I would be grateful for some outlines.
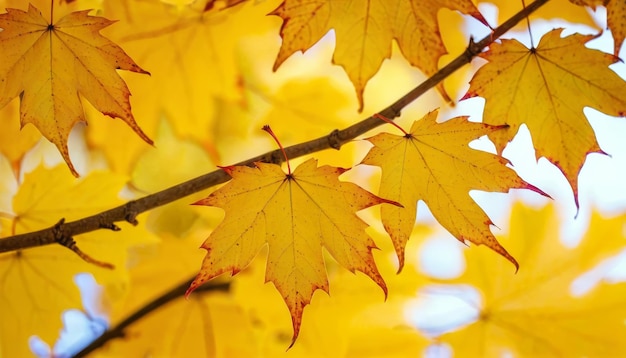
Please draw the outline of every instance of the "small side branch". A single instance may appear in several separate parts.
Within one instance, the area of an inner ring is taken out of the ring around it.
[[[73,237],[65,234],[62,228],[65,220],[63,217],[59,222],[52,227],[53,234],[57,243],[67,248],[77,254],[80,258],[89,263],[97,266],[103,268],[110,269],[114,269],[114,266],[111,264],[97,260],[88,255],[79,249]],[[113,226],[117,228],[114,224]]]

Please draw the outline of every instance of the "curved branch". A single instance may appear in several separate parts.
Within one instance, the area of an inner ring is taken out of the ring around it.
[[[124,332],[127,327],[140,320],[145,316],[172,301],[175,299],[183,297],[187,289],[195,277],[186,280],[137,310],[122,321],[102,334],[79,352],[72,356],[72,358],[79,358],[84,357],[103,346],[112,339],[124,337]],[[212,282],[199,287],[195,292],[203,292],[205,293],[219,291],[228,291],[230,288],[230,282]]]
[[[228,176],[223,170],[217,170],[190,180],[156,193],[152,194],[98,214],[50,228],[0,239],[0,253],[57,243],[60,237],[70,237],[104,228],[115,227],[114,222],[125,221],[136,224],[136,215],[230,180]],[[492,33],[478,42],[471,41],[466,50],[451,62],[391,105],[378,113],[392,120],[399,116],[402,109],[464,65],[468,63],[485,48],[549,0],[536,0],[495,29]],[[322,137],[285,148],[285,152],[290,158],[294,158],[331,148],[339,149],[341,145],[386,122],[372,116],[342,130],[335,130],[331,134]],[[238,163],[235,165],[250,165],[258,161],[279,163],[283,160],[281,150],[274,150]]]

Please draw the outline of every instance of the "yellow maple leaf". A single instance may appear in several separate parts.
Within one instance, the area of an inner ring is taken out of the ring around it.
[[[98,357],[141,356],[150,355],[162,357],[195,356],[225,357],[234,356],[253,356],[252,351],[254,347],[244,340],[250,333],[249,323],[239,307],[227,297],[215,297],[209,292],[201,292],[185,301],[181,292],[178,297],[172,297],[172,302],[168,303],[125,329],[124,339],[114,339],[93,354]],[[197,248],[204,238],[209,227],[205,225],[196,230],[190,230],[183,236],[176,236],[162,231],[158,233],[161,239],[157,245],[132,248],[129,253],[134,259],[135,264],[129,268],[129,289],[125,299],[109,304],[111,326],[115,326],[173,287],[189,280],[197,270],[197,262],[204,256]],[[225,352],[237,352],[241,354],[221,354]],[[241,346],[237,346],[236,339]]]
[[[0,254],[0,317],[0,338],[3,350],[0,355],[8,357],[28,356],[28,337],[35,334],[50,343],[56,337],[62,325],[61,314],[65,309],[82,307],[79,291],[73,281],[76,274],[90,271],[107,290],[118,290],[125,286],[127,278],[125,269],[126,249],[130,246],[142,244],[154,240],[143,226],[120,225],[122,229],[113,240],[109,231],[98,231],[76,237],[77,244],[80,249],[100,260],[115,265],[115,270],[103,269],[87,263],[66,248],[56,245]],[[61,218],[72,220],[93,214],[121,203],[118,194],[124,185],[126,178],[109,173],[94,172],[78,182],[66,173],[66,169],[60,166],[48,170],[41,166],[25,176],[24,181],[13,198],[12,220],[1,219],[3,226],[11,229],[6,234],[12,235],[39,230],[53,225]]]
[[[589,106],[609,115],[623,117],[626,113],[626,98],[620,94],[626,93],[626,82],[607,67],[619,59],[611,55],[587,48],[585,44],[596,36],[573,34],[564,38],[560,36],[562,29],[555,29],[544,35],[537,48],[529,49],[516,40],[503,39],[501,44],[493,44],[489,51],[479,55],[490,62],[478,70],[471,82],[469,90],[464,99],[482,95],[486,100],[483,122],[496,125],[509,124],[508,130],[489,134],[490,139],[495,143],[498,153],[502,153],[508,142],[512,140],[521,125],[525,123],[531,134],[537,157],[544,157],[557,166],[563,173],[572,187],[578,206],[578,189],[577,178],[588,153],[603,153],[597,143],[594,132],[584,115],[583,108]]]
[[[7,8],[7,13],[0,14],[0,51],[3,55],[3,60],[0,64],[0,108],[4,106],[14,98],[20,96],[22,126],[32,122],[46,138],[56,145],[74,175],[78,175],[71,162],[66,142],[69,134],[74,125],[85,120],[79,94],[86,98],[95,108],[109,116],[122,119],[144,140],[151,144],[151,140],[139,128],[132,115],[129,100],[130,93],[126,85],[116,72],[116,68],[146,74],[121,48],[99,34],[100,30],[110,25],[112,21],[99,17],[89,16],[87,11],[79,11],[68,14],[54,24],[49,23],[34,6],[29,5],[28,11]]]
[[[327,166],[317,167],[317,160],[310,159],[296,168],[293,173],[285,174],[279,165],[256,162],[256,168],[238,166],[224,168],[232,177],[232,181],[196,204],[221,207],[226,213],[225,219],[201,246],[208,251],[200,272],[188,290],[188,294],[203,283],[225,272],[233,275],[246,268],[264,245],[269,246],[266,280],[273,282],[288,306],[292,319],[294,333],[292,345],[298,336],[304,307],[309,303],[315,290],[321,289],[327,292],[329,287],[321,250],[325,247],[335,260],[352,272],[359,271],[367,275],[386,292],[386,286],[375,265],[371,250],[376,247],[373,241],[364,231],[367,226],[354,212],[382,203],[396,203],[377,197],[352,183],[339,181],[338,177],[345,169]]]
[[[136,92],[141,94],[141,101],[133,102],[133,111],[136,117],[142,119],[142,125],[148,133],[154,133],[163,117],[170,121],[176,134],[184,139],[195,139],[208,148],[214,148],[218,138],[213,127],[217,121],[226,121],[216,113],[215,103],[220,100],[239,101],[241,97],[242,78],[240,58],[244,44],[243,39],[253,36],[258,40],[262,34],[272,30],[275,34],[277,25],[275,20],[264,16],[274,6],[273,1],[249,2],[223,10],[203,11],[203,1],[195,1],[176,10],[170,5],[157,1],[106,1],[104,5],[103,14],[110,18],[121,19],[108,34],[119,43],[123,45],[126,52],[151,71],[149,80],[140,76],[126,77],[127,81]],[[89,144],[103,151],[114,170],[124,173],[130,173],[135,160],[145,148],[129,142],[129,133],[120,133],[120,126],[113,121],[93,121],[87,129]],[[275,38],[270,36],[268,46],[277,46]],[[118,150],[122,145],[125,151]]]
[[[614,39],[614,55],[618,55],[621,47],[626,37],[626,22],[624,22],[624,18],[626,18],[626,3],[622,0],[569,0],[573,3],[582,6],[588,6],[594,8],[599,5],[605,5],[607,12],[607,27],[610,29]]]
[[[525,188],[539,191],[518,177],[514,171],[506,166],[508,160],[492,154],[471,149],[468,145],[470,141],[484,135],[504,130],[504,127],[468,122],[466,117],[457,117],[442,123],[436,123],[437,111],[433,111],[420,120],[414,122],[409,133],[401,136],[385,133],[381,133],[368,139],[374,146],[362,161],[363,164],[374,165],[382,168],[380,195],[386,198],[400,202],[405,208],[383,206],[381,210],[382,221],[394,244],[399,259],[400,271],[404,263],[404,249],[415,223],[417,201],[422,200],[427,204],[436,219],[452,234],[460,241],[468,240],[476,244],[484,244],[506,258],[517,266],[517,262],[498,242],[489,229],[491,221],[469,195],[470,190],[505,192],[513,188]]]
[[[403,55],[410,63],[430,75],[438,70],[438,59],[447,52],[439,35],[437,16],[439,9],[446,8],[471,15],[486,24],[485,20],[470,0],[428,0],[417,2],[406,0],[354,2],[339,0],[316,0],[312,1],[294,0],[286,0],[270,14],[280,16],[284,21],[280,32],[283,42],[274,65],[274,71],[290,56],[297,51],[305,51],[311,47],[330,30],[334,29],[336,37],[336,47],[332,62],[343,67],[355,87],[360,106],[359,110],[363,109],[363,92],[366,84],[380,68],[383,60],[391,56],[391,40],[396,40]]]
[[[367,276],[351,274],[327,256],[326,267],[331,288],[329,295],[315,294],[307,308],[297,344],[289,350],[288,355],[296,357],[372,357],[417,356],[428,344],[429,340],[414,329],[408,328],[405,316],[405,305],[427,280],[409,261],[403,274],[396,275],[393,247],[381,228],[377,230],[371,227],[366,230],[381,246],[374,253],[379,271],[386,280],[389,290],[388,300],[382,301],[380,293]],[[283,355],[285,346],[290,340],[290,323],[284,314],[284,308],[280,302],[279,295],[270,285],[257,285],[263,276],[266,264],[264,259],[256,258],[249,268],[234,278],[231,288],[233,295],[250,317],[259,349],[258,356],[273,357]],[[406,249],[411,254],[417,252],[417,243]]]
[[[505,262],[483,250],[466,250],[467,266],[465,273],[453,282],[474,285],[483,294],[477,321],[462,329],[442,336],[441,341],[451,343],[458,357],[490,357],[500,356],[507,351],[515,356],[610,356],[626,351],[626,342],[623,338],[626,333],[626,309],[622,300],[626,292],[626,284],[601,284],[581,297],[573,297],[570,290],[574,280],[606,259],[620,253],[626,245],[623,234],[624,216],[606,219],[594,212],[588,232],[576,248],[568,250],[558,239],[559,226],[553,206],[549,205],[540,210],[533,209],[517,204],[513,210],[507,246],[525,264],[516,275],[506,275],[504,269]]]

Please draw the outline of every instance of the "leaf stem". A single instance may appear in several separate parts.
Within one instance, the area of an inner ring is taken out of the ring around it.
[[[526,18],[527,27],[528,31],[530,40],[531,48],[534,48],[534,41],[531,27],[530,22],[529,16],[527,17]],[[525,2],[525,0],[521,0],[524,9],[526,7]]]
[[[270,134],[278,145],[284,157],[285,162],[287,163],[288,171],[288,172],[289,177],[292,173],[291,171],[289,159],[286,153],[284,148],[279,140],[269,125],[263,125],[262,130]]]
[[[405,136],[409,136],[409,134],[400,126],[397,123],[390,119],[380,114],[377,113],[373,115],[373,116],[383,121],[393,125],[394,126],[400,130]]]
[[[193,194],[229,180],[230,176],[222,170],[216,170],[209,173],[136,200],[129,201],[125,204],[88,217],[60,225],[60,230],[68,236],[74,236],[103,228],[103,223],[111,224],[121,221],[136,223],[136,215]],[[469,62],[485,48],[549,0],[536,0],[495,29],[492,33],[478,42],[471,41],[466,50],[460,55],[433,75],[389,106],[377,114],[393,119],[399,116],[402,109],[454,72]],[[371,116],[342,130],[335,130],[328,135],[284,148],[283,155],[294,158],[331,148],[339,149],[341,145],[383,124],[376,116]],[[54,232],[54,227],[50,228],[0,239],[0,253],[47,245],[56,243]],[[281,150],[276,150],[242,161],[236,165],[251,165],[255,162],[263,161],[268,162],[276,162],[281,155]]]

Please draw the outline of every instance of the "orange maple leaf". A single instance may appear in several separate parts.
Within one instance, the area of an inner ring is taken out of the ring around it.
[[[614,39],[614,55],[618,55],[621,47],[626,37],[626,23],[624,20],[626,17],[626,2],[622,0],[569,0],[574,4],[582,6],[586,6],[594,8],[599,5],[605,6],[607,11],[607,27],[610,29]]]
[[[529,49],[516,40],[502,40],[501,44],[494,43],[489,51],[479,55],[490,62],[478,70],[470,84],[470,89],[463,99],[481,95],[486,99],[483,122],[496,125],[509,124],[509,129],[488,134],[500,154],[508,142],[512,140],[521,125],[525,123],[531,134],[537,157],[545,157],[562,171],[573,189],[575,200],[578,206],[577,178],[588,153],[603,153],[596,140],[595,135],[583,112],[584,106],[589,106],[609,115],[623,117],[626,113],[626,82],[607,67],[618,60],[615,56],[585,47],[586,43],[596,37],[591,35],[572,34],[564,38],[560,36],[562,29],[555,29],[544,35],[536,48]]]
[[[417,201],[422,200],[427,204],[436,219],[453,235],[462,242],[467,240],[478,245],[484,244],[506,258],[518,268],[518,263],[498,242],[488,227],[493,223],[469,195],[470,190],[479,190],[495,192],[506,192],[512,188],[524,188],[543,193],[517,176],[513,170],[507,167],[508,161],[502,157],[469,148],[468,142],[484,135],[504,130],[503,126],[495,126],[467,121],[467,117],[457,117],[442,123],[436,123],[437,111],[433,111],[420,120],[414,122],[409,133],[401,136],[385,133],[381,133],[368,139],[374,146],[363,160],[363,164],[374,165],[382,168],[380,195],[403,204],[404,208],[385,206],[381,208],[382,221],[386,230],[391,236],[399,261],[399,270],[403,268],[405,247],[415,223]]]
[[[403,55],[410,63],[431,76],[438,70],[438,59],[447,52],[439,33],[437,15],[440,9],[446,8],[468,14],[487,24],[471,0],[424,0],[420,1],[398,0],[355,2],[340,0],[286,0],[270,15],[276,15],[284,19],[280,32],[283,42],[274,65],[274,71],[290,56],[297,51],[306,51],[324,36],[329,30],[334,29],[336,36],[336,47],[332,62],[342,66],[355,86],[361,111],[363,107],[363,92],[366,84],[380,68],[383,60],[391,56],[391,40],[396,40]]]
[[[143,133],[133,118],[129,101],[130,93],[125,83],[117,73],[116,68],[141,73],[149,73],[142,69],[117,45],[100,35],[99,31],[114,22],[103,18],[88,15],[89,10],[70,13],[54,24],[50,24],[34,6],[30,5],[28,11],[7,8],[7,13],[0,14],[0,52],[4,58],[0,62],[0,109],[20,95],[21,126],[31,123],[37,127],[46,138],[56,145],[74,175],[79,176],[71,163],[66,141],[71,130],[76,123],[86,121],[78,93],[87,99],[96,109],[109,116],[122,119],[146,142],[152,144],[151,140]]]
[[[285,174],[279,165],[256,162],[256,168],[237,166],[223,168],[233,179],[224,186],[196,204],[219,207],[225,210],[225,219],[212,233],[202,245],[207,252],[200,271],[188,290],[187,295],[203,283],[223,273],[229,272],[234,275],[249,265],[258,252],[267,244],[269,248],[265,282],[272,282],[286,302],[291,314],[294,333],[292,346],[298,336],[304,307],[309,304],[314,291],[318,289],[329,292],[329,286],[322,253],[323,246],[337,262],[352,272],[359,271],[367,275],[387,293],[386,285],[375,264],[371,251],[376,247],[374,242],[365,232],[366,225],[355,213],[360,210],[382,203],[399,204],[376,196],[353,183],[339,181],[338,176],[347,170],[329,166],[317,167],[316,159],[309,159],[289,174]]]

